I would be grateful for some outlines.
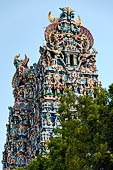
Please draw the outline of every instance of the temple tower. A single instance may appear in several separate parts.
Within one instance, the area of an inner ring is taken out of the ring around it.
[[[49,12],[48,17],[51,23],[45,30],[45,40],[42,47],[40,47],[40,52],[41,56],[37,64],[32,64],[34,65],[30,67],[26,66],[29,60],[26,55],[24,60],[20,60],[19,55],[14,58],[14,64],[16,68],[16,72],[14,76],[12,81],[13,91],[15,102],[13,107],[9,107],[9,122],[7,125],[7,140],[5,146],[5,150],[3,153],[3,162],[4,170],[9,170],[17,166],[24,167],[34,158],[39,154],[47,152],[45,148],[45,141],[50,140],[51,136],[55,136],[53,130],[57,127],[61,127],[60,122],[58,116],[58,111],[59,105],[60,95],[64,93],[64,88],[71,88],[77,97],[81,95],[85,95],[89,94],[94,96],[94,87],[99,84],[97,70],[95,64],[97,51],[93,48],[94,40],[89,30],[82,26],[81,25],[81,19],[79,15],[77,20],[74,19],[74,11],[68,7],[66,8],[60,8],[61,14],[59,18],[52,17],[51,12]]]

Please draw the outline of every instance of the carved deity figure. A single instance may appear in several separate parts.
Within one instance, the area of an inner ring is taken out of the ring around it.
[[[27,65],[29,61],[29,59],[25,54],[25,59],[23,60],[19,60],[20,55],[16,55],[18,56],[15,56],[14,60],[14,64],[17,70],[16,71],[19,81],[20,82],[27,77],[29,69]]]

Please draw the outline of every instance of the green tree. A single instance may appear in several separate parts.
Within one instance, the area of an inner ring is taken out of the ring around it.
[[[85,157],[88,152],[86,147],[84,144],[85,141],[86,143],[85,131],[80,120],[79,118],[78,120],[77,110],[75,102],[76,100],[75,96],[73,92],[69,90],[68,92],[68,89],[65,93],[65,95],[62,95],[61,99],[61,103],[59,108],[60,120],[62,127],[61,129],[57,129],[56,132],[57,133],[60,135],[54,139],[53,137],[48,145],[50,151],[49,155],[51,159],[51,170],[59,169],[60,170],[76,170],[83,169],[83,166],[86,166],[87,169],[86,162],[86,157]],[[76,119],[74,118],[75,116],[76,118]]]
[[[95,98],[89,95],[80,97],[78,100],[78,104],[74,104],[76,99],[74,93],[68,90],[61,98],[61,103],[59,108],[60,118],[62,129],[57,129],[56,132],[60,135],[56,138],[52,138],[48,146],[50,150],[49,156],[51,160],[51,164],[49,168],[52,170],[64,169],[71,170],[81,170],[79,169],[88,170],[98,170],[105,169],[109,170],[113,169],[113,112],[113,85],[110,85],[108,92],[102,88],[101,91],[95,90]],[[72,119],[74,118],[73,112],[75,113],[77,119]],[[75,111],[73,111],[74,107]]]
[[[18,167],[17,167],[12,170],[24,170],[24,168]]]
[[[27,167],[27,170],[46,170],[48,167],[48,160],[49,160],[47,156],[45,154],[44,156],[40,155],[36,158],[38,159],[34,159]]]

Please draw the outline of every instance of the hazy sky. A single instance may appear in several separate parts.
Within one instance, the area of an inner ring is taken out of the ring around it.
[[[83,26],[88,28],[92,34],[95,40],[94,47],[98,50],[97,60],[96,64],[98,69],[99,79],[102,83],[103,87],[107,88],[113,81],[113,20],[113,0],[0,0],[0,161],[2,158],[2,153],[6,138],[6,123],[8,123],[8,106],[13,106],[14,102],[12,91],[13,90],[11,84],[12,78],[15,72],[15,68],[13,64],[14,56],[20,53],[23,58],[26,53],[30,59],[29,65],[32,65],[33,63],[37,63],[40,55],[39,52],[39,47],[43,45],[44,37],[44,31],[46,27],[50,23],[48,19],[48,13],[51,9],[53,16],[58,17],[60,13],[59,7],[69,7],[75,10],[75,19],[79,14],[81,17]],[[2,170],[2,165],[0,162],[0,170]]]

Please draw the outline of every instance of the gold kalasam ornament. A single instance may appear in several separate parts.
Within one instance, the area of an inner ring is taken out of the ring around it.
[[[64,10],[68,12],[69,15],[70,13],[71,12],[75,12],[75,10],[74,10],[69,7],[64,7],[66,8],[58,8],[63,11],[64,11]]]

